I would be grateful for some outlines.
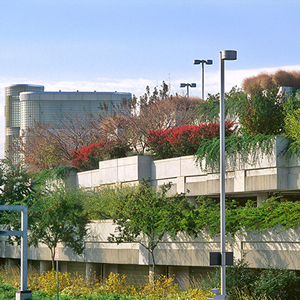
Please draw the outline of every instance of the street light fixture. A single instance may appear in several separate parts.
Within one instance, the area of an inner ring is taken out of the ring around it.
[[[204,101],[204,64],[211,65],[213,64],[213,60],[203,60],[195,59],[194,61],[194,65],[197,65],[202,64],[202,98]]]
[[[224,72],[225,60],[237,60],[237,51],[233,50],[225,50],[220,52],[220,114],[220,215],[221,247],[221,293],[222,299],[227,299],[226,292],[226,269],[225,265],[226,263],[225,240],[225,118],[224,83]]]
[[[187,87],[187,97],[189,97],[189,87],[194,88],[196,87],[196,83],[190,83],[192,84],[188,83],[180,83],[180,88],[181,88]]]

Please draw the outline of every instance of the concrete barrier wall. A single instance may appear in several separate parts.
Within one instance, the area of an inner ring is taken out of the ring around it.
[[[170,182],[173,184],[172,192],[187,192],[189,189],[189,196],[195,197],[200,195],[215,196],[219,194],[219,172],[214,172],[206,171],[202,169],[196,164],[194,156],[188,156],[169,159],[155,160],[150,156],[135,156],[99,162],[99,169],[85,172],[81,172],[77,174],[77,185],[88,188],[102,185],[120,183],[139,183],[142,179],[150,178],[152,185],[157,186]],[[257,194],[264,193],[284,191],[295,191],[300,189],[300,160],[295,158],[287,160],[283,153],[287,143],[286,139],[282,137],[277,137],[274,141],[274,147],[272,153],[268,155],[263,155],[257,152],[257,160],[252,164],[243,162],[239,157],[234,165],[228,159],[226,172],[225,187],[228,196],[257,196]]]
[[[244,255],[252,268],[265,268],[270,267],[286,268],[300,270],[300,227],[295,228],[278,233],[282,228],[278,228],[275,230],[268,230],[261,233],[251,232],[238,234],[232,239],[228,236],[227,238],[226,251],[234,251],[234,259],[240,259]],[[59,260],[66,262],[74,262],[104,264],[114,265],[122,264],[146,266],[152,263],[149,253],[144,247],[137,243],[123,243],[119,245],[112,243],[108,243],[107,238],[115,230],[115,226],[111,220],[106,220],[102,221],[94,221],[90,224],[89,236],[86,240],[86,251],[81,255],[77,255],[73,253],[71,249],[59,245]],[[220,252],[220,241],[218,236],[212,239],[208,237],[207,233],[203,232],[195,239],[183,234],[179,234],[175,241],[166,235],[164,242],[159,244],[155,250],[156,264],[163,266],[188,266],[209,267],[209,252]],[[28,259],[34,261],[50,261],[50,250],[44,245],[40,243],[38,248],[30,247],[28,253]],[[20,258],[20,247],[10,245],[6,242],[4,237],[2,237],[0,252],[0,257],[8,259],[16,259]]]

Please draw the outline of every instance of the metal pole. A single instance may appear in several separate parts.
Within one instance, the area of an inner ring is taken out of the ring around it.
[[[204,60],[202,60],[202,100],[204,100]]]
[[[7,236],[21,236],[21,253],[20,257],[21,263],[21,273],[20,277],[21,285],[21,290],[16,290],[16,299],[26,299],[32,299],[31,291],[27,291],[27,255],[28,247],[27,249],[28,241],[27,233],[28,229],[28,207],[23,205],[0,205],[0,210],[6,210],[10,211],[12,210],[21,211],[21,231],[17,231],[3,230],[0,231],[0,235]]]
[[[225,114],[224,91],[224,61],[222,58],[222,52],[220,52],[220,83],[221,81],[220,90],[220,224],[221,236],[220,234],[221,242],[221,295],[226,295],[226,280],[225,251]]]
[[[28,224],[28,207],[24,206],[21,212],[21,230],[23,234],[21,238],[21,291],[26,291],[27,289],[27,246],[28,240],[27,236]]]
[[[187,97],[189,97],[189,84],[187,84]]]
[[[56,261],[56,275],[57,279],[56,277],[57,281],[57,300],[59,300],[59,277],[58,262],[58,258]]]

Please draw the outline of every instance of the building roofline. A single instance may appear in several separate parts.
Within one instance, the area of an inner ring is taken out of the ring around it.
[[[44,86],[42,85],[28,84],[13,84],[8,86],[5,88],[18,87],[23,86],[38,87],[43,87],[44,89]]]
[[[73,91],[65,91],[63,92],[59,91],[54,92],[48,91],[43,92],[29,91],[25,91],[27,92],[22,92],[19,94],[114,94],[119,95],[117,94],[126,95],[132,95],[132,93],[126,92],[103,92],[89,91],[83,92],[77,91],[79,92]]]

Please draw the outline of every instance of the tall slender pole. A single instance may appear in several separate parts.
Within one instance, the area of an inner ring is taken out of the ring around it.
[[[26,206],[22,207],[21,216],[21,230],[23,234],[21,238],[21,291],[26,291],[27,289],[27,248],[28,240],[27,236],[28,224],[28,208],[29,207]]]
[[[224,91],[224,61],[222,58],[222,52],[220,52],[220,83],[221,81],[220,90],[220,214],[221,246],[221,295],[226,295],[226,276],[225,255],[226,255],[225,248],[225,114]]]
[[[237,60],[237,51],[233,50],[225,50],[220,52],[220,114],[220,229],[221,233],[220,237],[221,247],[221,295],[227,300],[226,291],[226,263],[225,240],[225,101],[224,76],[225,78],[224,71],[225,60]]]
[[[56,261],[56,272],[57,286],[57,300],[59,300],[59,275],[58,262],[58,258]]]
[[[202,60],[202,100],[204,100],[204,60]]]

